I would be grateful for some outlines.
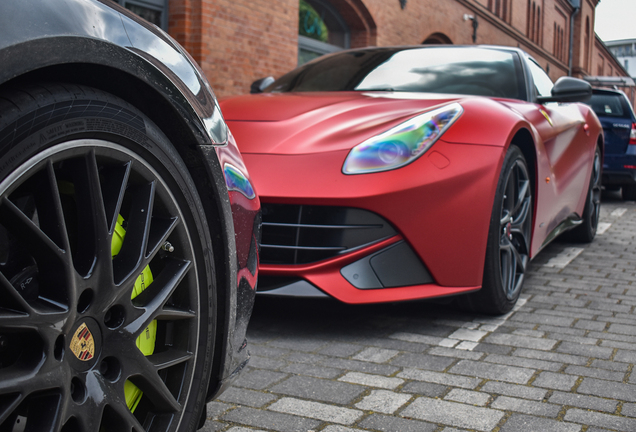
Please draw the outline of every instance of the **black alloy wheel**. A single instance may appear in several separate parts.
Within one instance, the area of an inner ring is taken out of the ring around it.
[[[602,155],[598,145],[595,150],[590,181],[587,193],[586,201],[581,223],[573,229],[565,233],[564,239],[569,241],[581,243],[591,243],[595,237],[600,217],[601,197],[602,190],[601,186],[602,176]]]
[[[507,174],[505,192],[502,202],[499,226],[500,282],[507,300],[516,301],[520,292],[529,258],[529,250],[532,215],[531,210],[531,185],[525,160],[521,157],[515,160]]]
[[[478,312],[493,314],[503,314],[511,310],[516,303],[521,291],[529,259],[533,212],[531,179],[526,161],[520,149],[516,145],[511,145],[505,157],[496,191],[489,230],[482,288],[477,292],[458,298],[460,306]]]
[[[175,149],[157,127],[134,107],[111,95],[87,87],[49,84],[0,95],[0,168],[0,431],[108,432],[113,431],[193,431],[199,422],[211,369],[215,311],[210,236],[194,184]]]

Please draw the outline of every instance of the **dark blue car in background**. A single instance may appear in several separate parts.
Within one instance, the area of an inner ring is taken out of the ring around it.
[[[600,121],[604,130],[605,142],[605,151],[602,182],[606,188],[621,188],[623,199],[628,200],[636,200],[636,117],[629,101],[625,94],[621,91],[604,89],[593,89],[593,95],[589,102]]]

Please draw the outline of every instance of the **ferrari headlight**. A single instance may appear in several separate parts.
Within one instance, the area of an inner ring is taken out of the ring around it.
[[[409,164],[427,151],[442,135],[462,113],[463,109],[459,103],[453,103],[419,115],[381,134],[367,140],[353,148],[348,155],[342,169],[344,174],[357,174],[379,172],[395,169]]]

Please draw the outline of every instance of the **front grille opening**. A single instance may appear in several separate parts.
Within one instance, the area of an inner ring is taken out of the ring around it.
[[[261,262],[267,264],[305,264],[327,259],[377,241],[396,235],[396,232],[390,224],[377,214],[361,209],[343,207],[270,204],[264,203],[262,207],[263,220]]]

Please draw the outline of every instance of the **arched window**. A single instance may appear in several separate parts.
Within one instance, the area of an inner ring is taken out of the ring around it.
[[[527,25],[526,34],[529,38],[530,37],[531,21],[531,0],[528,0],[527,15]]]
[[[534,41],[535,33],[536,13],[536,4],[534,1],[532,4],[532,19],[531,24],[530,39]]]
[[[302,64],[324,54],[350,48],[350,31],[345,21],[335,8],[325,1],[321,0],[300,0],[299,5],[299,34],[298,65]]]
[[[424,44],[453,44],[453,43],[449,37],[442,33],[434,33],[430,35],[421,43]]]

